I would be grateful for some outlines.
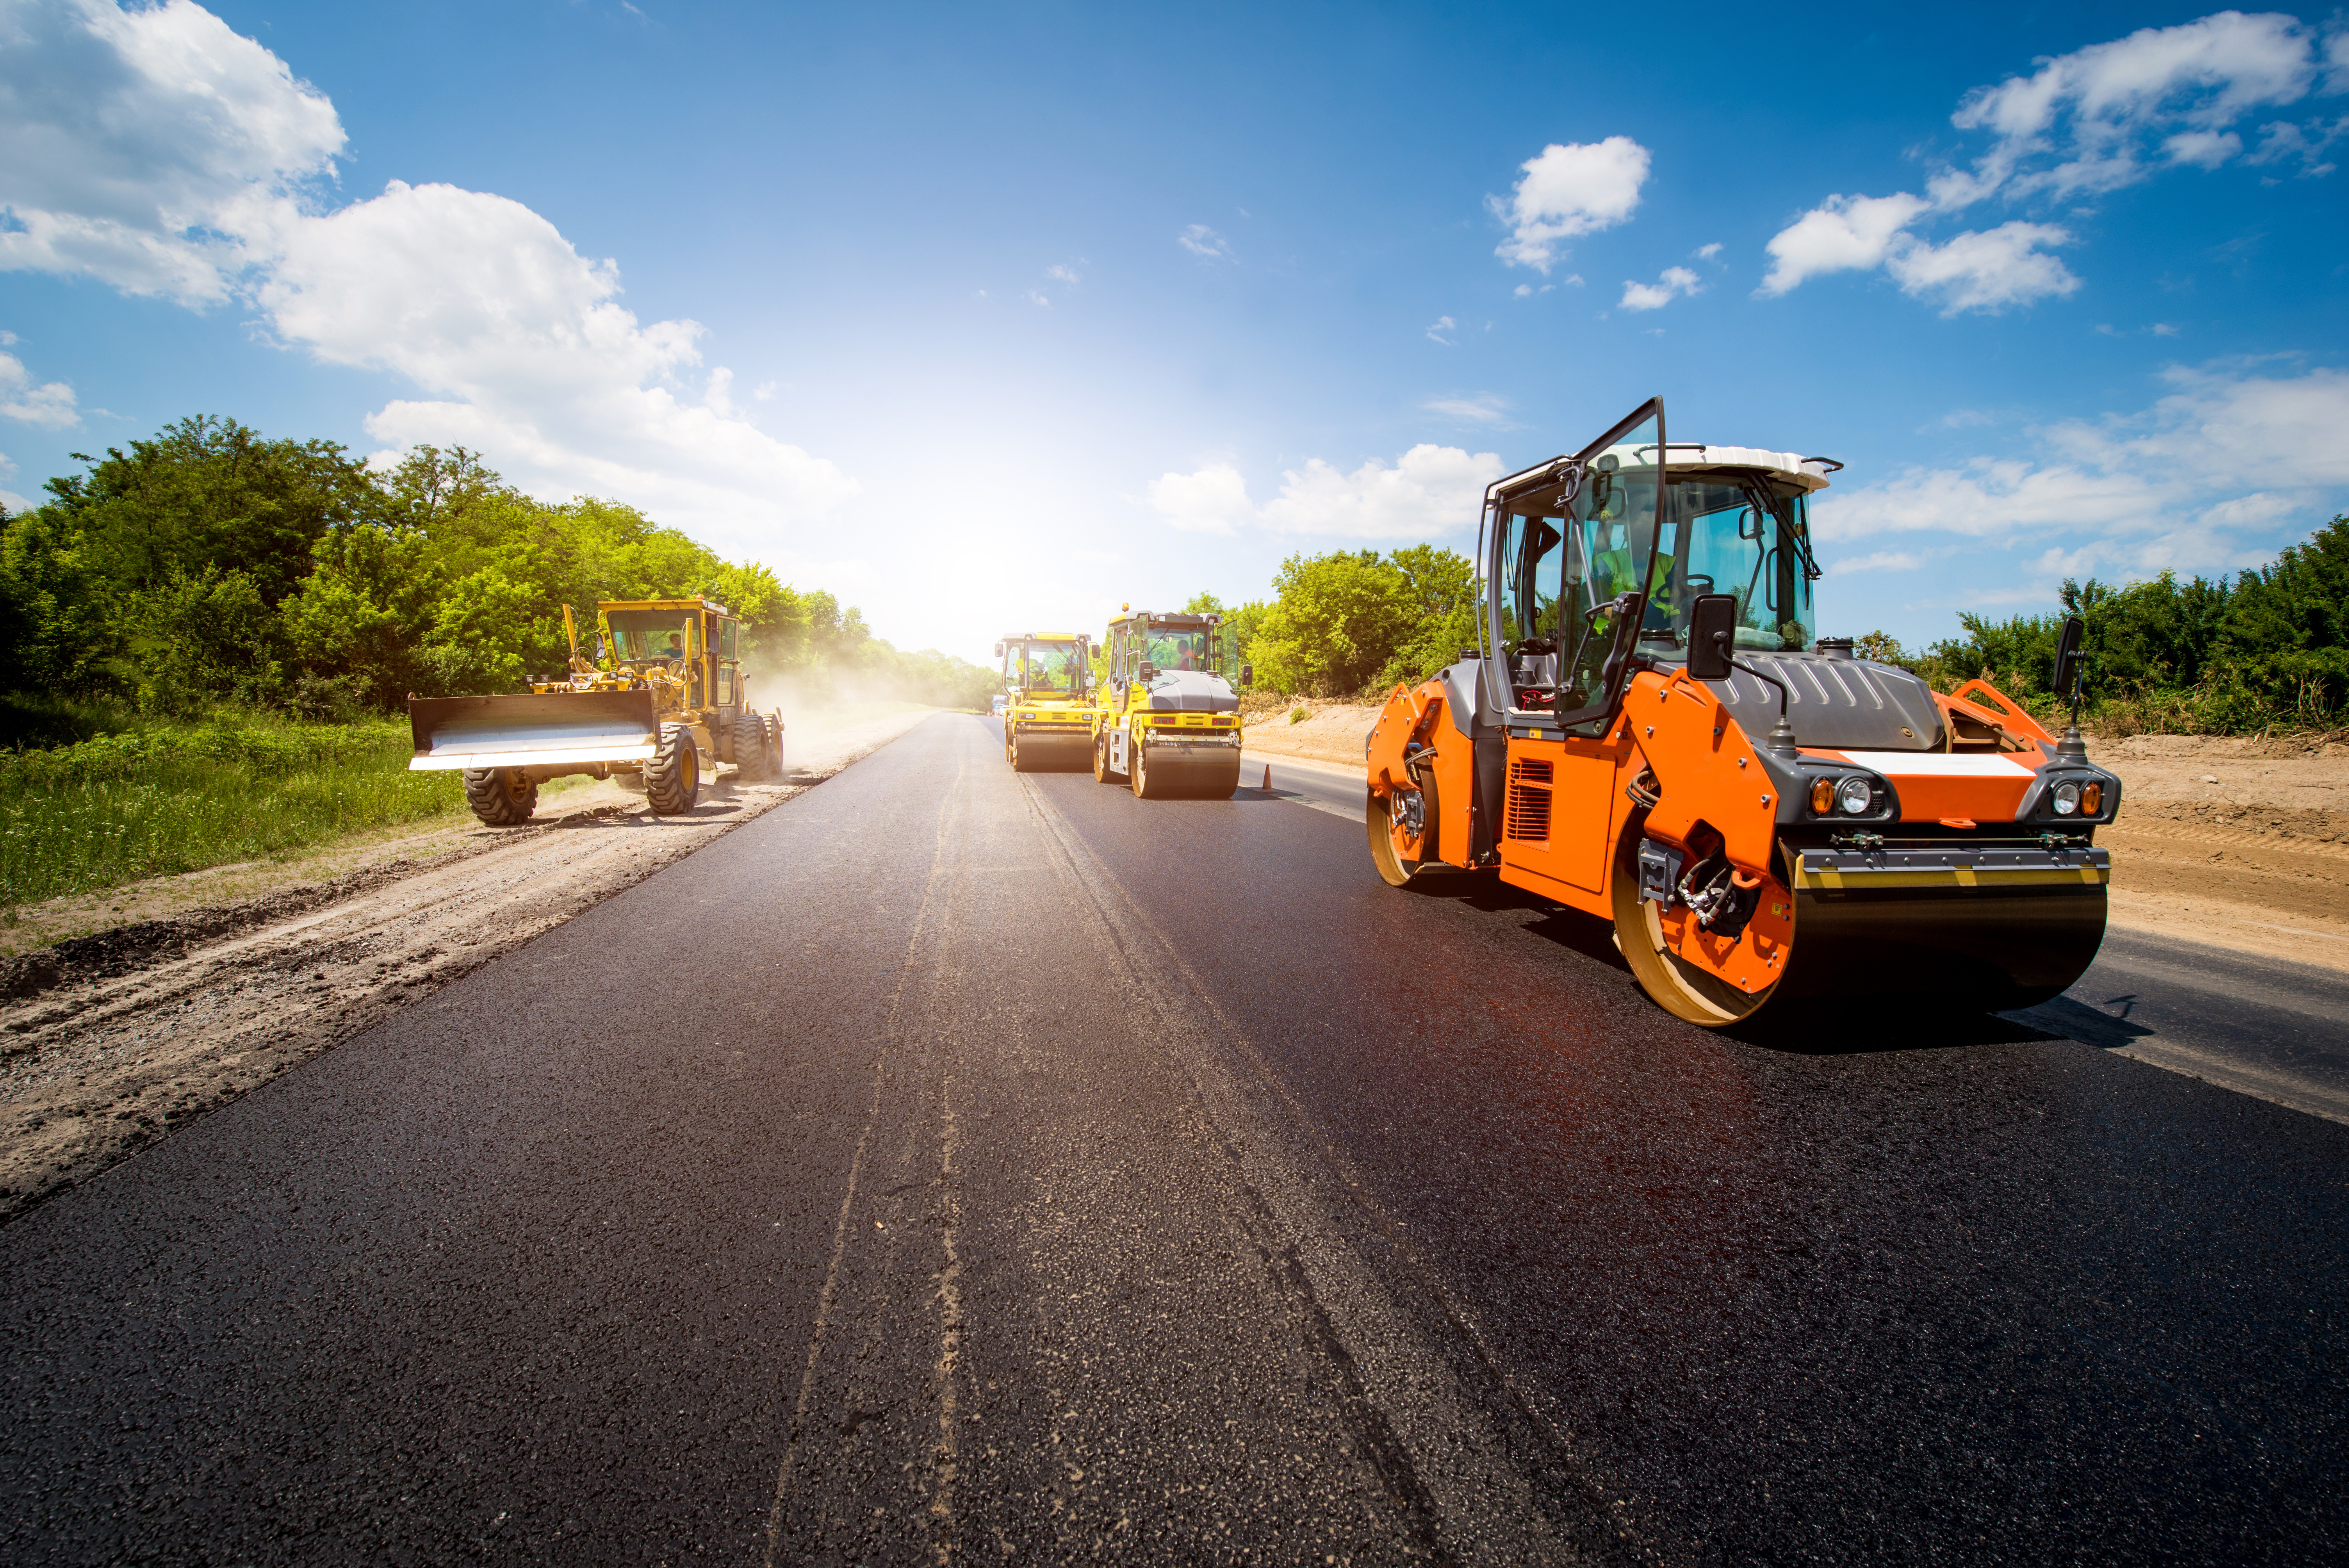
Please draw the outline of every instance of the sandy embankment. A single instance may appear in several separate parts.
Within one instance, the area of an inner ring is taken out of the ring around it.
[[[2349,970],[2349,743],[2143,735],[2125,740],[2090,740],[2091,757],[2123,778],[2125,804],[2119,820],[2098,838],[2114,854],[2111,923],[2232,949]],[[1380,711],[1374,707],[1308,700],[1248,717],[1248,749],[1360,768],[1364,738]],[[1311,717],[1293,725],[1287,715],[1299,707]]]
[[[727,769],[685,818],[653,818],[641,797],[607,781],[543,795],[538,820],[520,830],[487,830],[467,818],[420,830],[379,834],[304,857],[220,868],[26,909],[8,934],[15,948],[54,942],[0,962],[0,1215],[4,1219],[315,1055],[748,821],[900,735],[933,710],[895,706],[787,717],[785,783],[740,783]]]

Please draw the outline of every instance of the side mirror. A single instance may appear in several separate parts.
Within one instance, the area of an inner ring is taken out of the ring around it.
[[[1139,666],[1138,678],[1143,682],[1147,682],[1153,679],[1158,672],[1153,665],[1145,662]]]
[[[2052,674],[2052,691],[2059,700],[2070,703],[2075,702],[2083,661],[2081,646],[2085,633],[2084,621],[2078,616],[2066,617],[2061,632]]]
[[[1239,684],[1244,687],[1253,686],[1253,670],[1252,662],[1244,661],[1239,666]]]
[[[1005,650],[1003,643],[999,642],[994,645],[994,655],[999,659],[1002,657]]]
[[[1737,603],[1733,595],[1715,593],[1698,596],[1692,605],[1688,655],[1688,674],[1699,680],[1725,679],[1730,675],[1737,615]]]

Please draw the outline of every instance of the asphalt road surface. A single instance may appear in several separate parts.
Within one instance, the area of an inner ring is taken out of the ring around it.
[[[1795,1040],[1741,1041],[1680,1025],[1640,997],[1599,925],[1480,882],[1398,893],[1370,872],[1359,823],[1248,790],[1231,802],[1142,802],[1081,775],[1013,776],[990,723],[943,716],[794,801],[0,1231],[0,1557],[8,1562],[2340,1562],[2349,1548],[2348,1128],[2015,1021],[1945,1012]]]

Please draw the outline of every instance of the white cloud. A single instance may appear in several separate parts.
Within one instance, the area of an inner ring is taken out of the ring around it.
[[[1494,394],[1478,394],[1474,396],[1433,400],[1422,406],[1428,411],[1467,422],[1505,427],[1508,427],[1507,400]]]
[[[1869,571],[1894,571],[1913,570],[1924,564],[1924,557],[1913,552],[1880,551],[1864,556],[1848,558],[1836,562],[1828,570],[1832,573],[1839,575]]]
[[[1711,242],[1697,249],[1693,253],[1696,258],[1701,259],[1711,260],[1718,256],[1723,249],[1722,242]]]
[[[126,12],[106,0],[51,0],[8,5],[0,30],[0,268],[94,275],[125,292],[204,304],[231,298],[237,277],[269,253],[274,235],[301,214],[296,196],[329,176],[347,139],[331,103],[270,53],[189,0]]]
[[[1475,523],[1485,488],[1504,473],[1497,453],[1471,454],[1459,448],[1421,443],[1404,453],[1392,469],[1374,459],[1346,474],[1320,459],[1310,459],[1301,470],[1287,470],[1280,495],[1262,509],[1262,521],[1278,532],[1329,534],[1376,541],[1423,540],[1451,533]]]
[[[2169,168],[2217,169],[2233,160],[2262,165],[2297,158],[2306,176],[2332,171],[2318,157],[2349,123],[2274,121],[2261,126],[2262,146],[2246,157],[2239,123],[2256,109],[2294,103],[2313,91],[2349,88],[2349,74],[2336,69],[2319,85],[2318,35],[2290,16],[2225,12],[2177,26],[2142,29],[2126,37],[2041,61],[2033,73],[1968,93],[1951,118],[1955,129],[1987,133],[1991,144],[1965,168],[1947,167],[1926,181],[1927,196],[1828,197],[1768,242],[1773,267],[1758,293],[1776,296],[1823,273],[1885,267],[1909,294],[1939,299],[1946,312],[1996,310],[2075,291],[2080,281],[2045,248],[2070,242],[2071,235],[2052,224],[2011,222],[1936,245],[1909,231],[1929,213],[1954,213],[1994,195],[2075,201],[2134,184]],[[2326,59],[2339,53],[2340,33],[2325,43]]]
[[[1439,317],[1437,321],[1424,329],[1424,335],[1431,340],[1450,346],[1457,346],[1453,340],[1441,336],[1442,333],[1456,329],[1456,324],[1454,318],[1447,315]]]
[[[75,392],[67,383],[55,382],[35,385],[22,363],[14,356],[0,351],[0,417],[53,428],[65,428],[79,422]]]
[[[2242,151],[2241,137],[2231,131],[2194,130],[2178,133],[2164,139],[2162,148],[2171,162],[2197,166],[2207,170],[2215,169]]]
[[[1757,292],[1764,296],[1784,294],[1811,276],[1841,270],[1867,270],[1880,266],[1906,226],[1930,207],[1925,200],[1905,192],[1881,198],[1831,196],[1774,237],[1764,247],[1775,263]]]
[[[460,443],[482,449],[509,478],[544,496],[597,493],[633,502],[726,550],[771,549],[773,530],[813,519],[857,490],[833,464],[765,434],[736,412],[722,366],[691,394],[704,328],[688,319],[645,324],[620,304],[617,265],[582,257],[548,221],[514,201],[446,185],[388,184],[380,195],[323,213],[306,209],[344,137],[332,106],[269,53],[186,0],[129,13],[98,0],[13,5],[0,23],[0,194],[18,227],[0,233],[0,265],[93,274],[128,293],[165,294],[193,305],[236,298],[255,305],[268,332],[323,361],[392,371],[428,396],[390,402],[365,422],[372,436],[396,446]]]
[[[1546,273],[1560,256],[1560,242],[1624,222],[1637,207],[1651,161],[1649,150],[1626,136],[1617,135],[1594,143],[1551,144],[1521,166],[1523,174],[1509,199],[1487,198],[1493,211],[1514,227],[1495,253],[1511,264],[1530,266]]]
[[[1775,263],[1755,293],[1764,297],[1785,294],[1808,277],[1833,271],[1885,268],[1910,296],[1939,297],[1948,315],[1968,309],[1993,312],[2044,297],[2068,295],[2081,282],[2057,257],[2038,248],[2069,243],[2072,235],[2061,227],[2015,221],[1983,232],[1967,231],[1938,247],[1906,231],[1906,225],[1928,210],[1928,202],[1900,192],[1891,197],[1848,199],[1836,195],[1773,238],[1766,246]]]
[[[1039,291],[1032,289],[1026,291],[1025,297],[1031,303],[1041,307],[1049,307],[1050,304],[1050,298]]]
[[[2175,127],[2196,155],[2172,160],[2202,161],[2217,153],[2216,136],[2256,107],[2297,102],[2316,84],[2316,35],[2290,16],[2227,11],[2176,26],[2141,29],[2123,38],[2042,61],[2036,72],[1969,93],[1951,119],[1957,129],[1988,130],[1994,141],[1969,172],[1953,174],[1942,188],[1951,199],[1976,200],[2002,185],[2063,197],[2107,191],[2147,178],[2159,165],[2147,158],[2149,141],[2168,149]]]
[[[1230,260],[1234,256],[1229,243],[1220,233],[1206,225],[1194,223],[1175,237],[1178,243],[1193,253],[1210,260]]]
[[[1217,462],[1187,474],[1167,472],[1148,483],[1148,500],[1171,527],[1185,531],[1227,534],[1254,516],[1254,508],[1247,495],[1245,478],[1230,463]]]
[[[31,504],[26,498],[9,490],[0,488],[0,506],[12,514],[30,510]],[[5,454],[0,454],[0,480],[13,478],[16,469],[16,464]]]
[[[2304,127],[2294,122],[2282,121],[2261,125],[2259,129],[2263,139],[2259,150],[2242,159],[2247,165],[2262,167],[2296,158],[2301,162],[2300,175],[2304,178],[2320,178],[2334,170],[2334,163],[2320,160],[2325,150],[2349,131],[2349,117],[2341,117],[2328,124],[2318,119]],[[2349,34],[2345,33],[2336,42],[2336,47]]]
[[[2030,570],[2044,579],[2095,571],[2144,577],[2160,570],[2221,572],[2264,557],[2272,542],[2287,542],[2349,500],[2349,373],[2327,368],[2281,377],[2224,367],[2172,370],[2165,377],[2172,390],[2142,413],[2062,422],[2035,432],[2029,456],[1982,456],[1951,468],[1910,469],[1880,482],[1824,497],[1813,515],[1822,549],[1839,543],[1886,545],[1889,536],[1940,535],[2043,552]],[[1879,548],[1851,562],[1829,561],[1832,571],[1858,571],[1886,565],[1902,551]]]
[[[2016,221],[1984,232],[1965,232],[1939,247],[1904,234],[1884,263],[1905,293],[1917,296],[1940,295],[1947,316],[1966,310],[1994,312],[2039,298],[2067,295],[2080,287],[2080,280],[2056,257],[2037,248],[2067,243],[2072,236],[2061,228]]]
[[[1047,267],[1045,276],[1073,285],[1081,281],[1079,273],[1071,265],[1057,263]]]
[[[1627,280],[1619,308],[1634,311],[1644,311],[1661,308],[1675,298],[1692,295],[1702,291],[1702,282],[1695,273],[1686,268],[1675,266],[1665,269],[1657,284],[1651,284]]]
[[[1278,533],[1330,535],[1375,542],[1421,541],[1446,535],[1475,524],[1485,488],[1504,472],[1498,455],[1423,442],[1407,450],[1392,467],[1374,459],[1348,473],[1319,459],[1309,459],[1302,469],[1286,470],[1278,496],[1258,508],[1249,500],[1245,478],[1227,461],[1212,462],[1190,473],[1164,473],[1146,486],[1149,503],[1169,525],[1181,531],[1227,534],[1250,522]]]

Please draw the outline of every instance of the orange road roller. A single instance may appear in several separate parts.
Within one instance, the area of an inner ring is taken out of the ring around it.
[[[1367,739],[1367,829],[1371,857],[1384,881],[1399,887],[1432,872],[1487,870],[1533,893],[1612,922],[1622,956],[1647,994],[1673,1015],[1708,1027],[1733,1025],[1793,998],[1930,996],[1940,1009],[2002,1010],[2054,998],[2093,961],[2106,928],[2109,855],[2093,839],[2120,807],[2120,779],[2089,762],[2075,723],[2059,739],[1984,681],[1940,696],[1908,670],[1856,657],[1849,640],[1816,635],[1808,503],[1841,464],[1765,449],[1668,442],[1661,399],[1652,399],[1587,448],[1500,480],[1486,491],[1478,553],[1486,584],[1480,645],[1419,686],[1395,688]],[[2079,626],[2066,625],[2054,688],[2077,697]]]

